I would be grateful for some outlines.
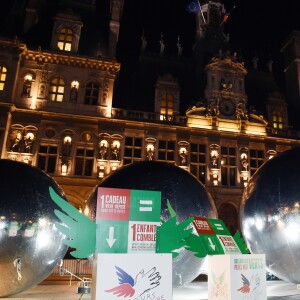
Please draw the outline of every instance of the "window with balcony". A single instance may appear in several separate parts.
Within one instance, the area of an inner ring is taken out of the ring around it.
[[[63,100],[65,84],[65,82],[63,78],[59,76],[57,76],[53,78],[50,83],[49,100],[55,102],[62,102]]]
[[[98,103],[99,90],[99,86],[98,84],[94,82],[91,82],[86,85],[85,90],[84,104],[95,105],[99,104]]]
[[[250,149],[250,173],[251,177],[256,171],[264,162],[264,150]]]
[[[125,137],[124,156],[123,161],[124,165],[137,161],[141,161],[142,159],[142,138],[129,137]]]
[[[7,68],[1,65],[0,66],[0,91],[4,90],[5,83],[7,75]]]
[[[75,170],[74,174],[76,175],[83,176],[92,176],[93,172],[94,160],[94,149],[88,148],[82,148],[80,147],[76,149],[75,164]]]
[[[201,182],[205,184],[206,182],[206,145],[204,144],[191,143],[190,156],[190,172],[198,178]]]
[[[59,32],[58,37],[57,45],[60,50],[65,51],[70,51],[72,50],[72,46],[73,36],[74,35],[72,30],[67,28],[61,28]]]
[[[47,145],[40,145],[37,157],[37,167],[39,168],[47,173],[55,173],[58,155],[58,148],[57,146]]]
[[[236,148],[230,147],[221,147],[221,181],[223,186],[235,186],[236,184],[236,176],[237,172],[236,161]]]
[[[175,162],[175,141],[163,140],[159,140],[158,145],[158,160],[162,161]]]

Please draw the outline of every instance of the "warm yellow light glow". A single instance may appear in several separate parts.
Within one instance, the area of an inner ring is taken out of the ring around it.
[[[71,82],[71,87],[74,88],[78,89],[79,87],[79,82],[76,80],[75,80]]]
[[[36,97],[32,97],[31,104],[30,105],[30,109],[37,109],[37,98]]]
[[[186,154],[187,150],[185,147],[182,147],[179,149],[179,153],[182,154]]]
[[[207,118],[203,116],[204,117],[198,116],[192,116],[194,117],[189,116],[187,122],[187,126],[190,127],[199,128],[208,129],[212,129],[212,120],[211,118]]]
[[[153,152],[154,150],[154,145],[150,143],[146,145],[148,146],[146,148],[148,153],[149,152]]]
[[[115,140],[115,142],[114,140],[112,144],[113,148],[115,148],[119,149],[120,147],[120,142],[117,140]]]
[[[64,144],[69,143],[73,142],[72,141],[72,138],[70,136],[66,136],[65,138],[64,136]]]
[[[101,140],[100,145],[100,147],[108,147],[108,143],[107,140]]]
[[[33,78],[31,74],[27,74],[26,76],[25,74],[24,80],[27,81],[32,81]]]
[[[62,173],[61,171],[62,175],[66,175],[67,173],[67,164],[62,164],[62,168],[61,166],[62,170]]]

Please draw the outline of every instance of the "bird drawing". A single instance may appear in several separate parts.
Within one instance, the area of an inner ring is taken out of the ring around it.
[[[243,284],[241,288],[240,288],[237,290],[243,293],[249,293],[250,291],[250,282],[242,273],[241,275]]]
[[[245,294],[248,293],[252,292],[257,289],[260,285],[260,278],[258,275],[258,274],[251,276],[251,278],[250,280],[246,278],[247,277],[242,274],[241,274],[243,285],[237,290]]]
[[[108,293],[112,293],[118,297],[130,297],[134,296],[138,297],[144,294],[150,290],[156,288],[160,283],[161,278],[160,273],[156,271],[156,267],[151,268],[150,270],[146,272],[142,270],[136,275],[135,279],[125,271],[119,267],[115,266],[116,270],[116,274],[118,278],[119,285],[112,288],[104,291]]]

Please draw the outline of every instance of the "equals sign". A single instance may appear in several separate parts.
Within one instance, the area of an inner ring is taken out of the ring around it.
[[[153,201],[151,200],[141,200],[139,201],[140,203],[139,211],[147,212],[151,212],[152,211],[152,207]]]

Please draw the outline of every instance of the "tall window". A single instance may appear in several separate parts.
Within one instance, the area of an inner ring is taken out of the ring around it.
[[[174,108],[173,96],[169,93],[167,92],[163,92],[162,95],[160,106],[160,120],[164,120],[169,121],[173,120]]]
[[[92,176],[93,172],[94,158],[94,149],[86,148],[78,148],[76,149],[75,166],[75,175],[84,176]]]
[[[57,102],[62,102],[63,100],[64,91],[65,83],[62,77],[56,76],[51,80],[50,87],[49,97],[50,101]]]
[[[5,80],[6,82],[7,71],[6,67],[0,65],[0,91],[3,90],[4,90]]]
[[[235,186],[236,184],[236,175],[237,171],[236,162],[236,148],[230,147],[221,147],[221,177],[222,185],[227,186]]]
[[[56,164],[57,162],[58,152],[58,148],[57,146],[53,146],[47,145],[48,146],[42,145],[40,145],[38,155],[37,163],[37,167],[44,171],[48,173],[55,173]]]
[[[129,137],[125,137],[124,160],[123,158],[123,161],[124,165],[131,163],[135,161],[141,161],[142,157],[142,138]]]
[[[191,143],[190,158],[190,172],[198,178],[202,183],[206,183],[206,145],[202,144],[197,144]]]
[[[273,128],[274,127],[276,129],[283,129],[283,118],[281,112],[274,110],[272,113]]]
[[[252,176],[255,172],[264,162],[264,151],[262,150],[250,149],[250,175]]]
[[[99,88],[98,84],[94,82],[92,82],[87,84],[85,90],[85,94],[84,103],[87,104],[93,105],[97,105],[98,102]]]
[[[61,28],[58,35],[58,41],[57,45],[60,50],[67,51],[71,51],[72,42],[73,38],[73,32],[71,29],[65,28]]]
[[[175,141],[171,141],[159,140],[158,147],[158,160],[164,161],[175,162]]]

